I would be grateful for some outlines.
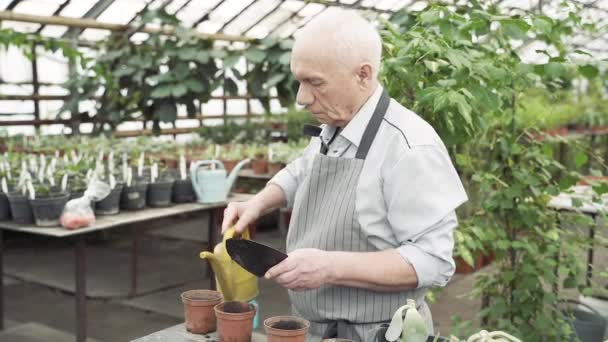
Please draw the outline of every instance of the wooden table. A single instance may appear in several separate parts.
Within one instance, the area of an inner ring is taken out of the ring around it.
[[[216,332],[210,333],[205,335],[189,333],[186,329],[184,323],[177,325],[131,341],[132,342],[208,342],[219,341]],[[254,332],[252,335],[252,342],[266,342],[266,337],[259,333]]]
[[[571,187],[572,193],[561,193],[557,196],[553,197],[549,203],[549,207],[554,210],[581,213],[591,216],[594,222],[589,228],[589,232],[590,246],[587,252],[587,266],[586,285],[590,287],[593,274],[594,244],[595,232],[598,225],[598,215],[608,213],[608,196],[603,196],[599,202],[592,202],[593,191],[592,186],[582,185]],[[577,207],[573,203],[573,199],[579,199],[582,205]]]
[[[99,216],[93,226],[74,230],[68,230],[61,227],[54,227],[46,228],[19,224],[12,222],[0,221],[0,275],[3,274],[3,231],[6,230],[35,235],[69,239],[72,243],[74,251],[75,269],[76,323],[76,342],[86,341],[86,256],[85,252],[86,247],[85,238],[88,234],[104,230],[122,227],[127,227],[132,229],[133,236],[131,252],[131,282],[130,297],[137,293],[137,260],[141,230],[146,228],[151,220],[171,217],[183,214],[209,212],[209,229],[207,238],[208,244],[208,250],[212,251],[219,235],[219,229],[216,229],[216,217],[221,217],[222,213],[228,202],[237,201],[244,201],[252,197],[252,195],[242,194],[235,194],[223,202],[208,204],[193,203],[179,204],[164,208],[149,208],[137,211],[123,211],[116,215],[108,216]],[[4,328],[3,284],[0,288],[0,329]],[[209,266],[210,286],[214,288],[215,282],[212,270]]]

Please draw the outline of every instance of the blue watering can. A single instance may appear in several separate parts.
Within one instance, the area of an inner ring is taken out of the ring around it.
[[[209,160],[193,162],[190,167],[191,180],[199,203],[211,203],[222,202],[226,200],[241,168],[251,160],[245,159],[238,163],[227,177],[227,172],[222,162],[218,160]]]

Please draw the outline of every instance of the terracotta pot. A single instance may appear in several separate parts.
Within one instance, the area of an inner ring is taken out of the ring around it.
[[[264,159],[256,158],[251,161],[251,163],[254,174],[264,174],[268,173],[268,169],[269,163],[268,165],[268,160]]]
[[[222,160],[222,161],[224,165],[225,170],[226,168],[227,173],[230,173],[235,166],[239,162],[235,160]]]
[[[277,173],[286,166],[282,163],[269,163],[268,166],[268,173],[269,173],[273,175]]]
[[[217,330],[219,342],[250,342],[251,340],[253,327],[253,319],[256,313],[255,307],[251,304],[234,301],[217,304],[214,308],[217,320]]]
[[[216,330],[216,317],[213,308],[222,301],[222,296],[220,292],[209,290],[192,290],[181,293],[181,297],[184,308],[186,327],[189,332],[199,334],[205,334]]]
[[[481,268],[484,266],[484,255],[480,255],[475,258],[475,262],[474,267],[470,265],[460,257],[456,257],[454,258],[456,265],[456,270],[455,272],[459,274],[467,274],[472,273]]]
[[[310,326],[310,322],[302,318],[291,316],[278,316],[269,318],[264,321],[264,328],[266,332],[268,342],[306,342],[306,335]]]

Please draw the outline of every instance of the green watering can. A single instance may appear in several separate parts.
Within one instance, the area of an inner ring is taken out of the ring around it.
[[[250,159],[245,159],[238,163],[227,177],[227,172],[222,162],[218,160],[208,160],[193,162],[190,167],[191,181],[199,203],[213,203],[226,201],[229,194],[241,168],[246,164],[250,162]]]

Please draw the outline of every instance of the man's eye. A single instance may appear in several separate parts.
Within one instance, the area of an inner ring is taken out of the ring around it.
[[[322,85],[324,83],[322,82],[311,82],[311,85],[315,87],[318,87]]]

